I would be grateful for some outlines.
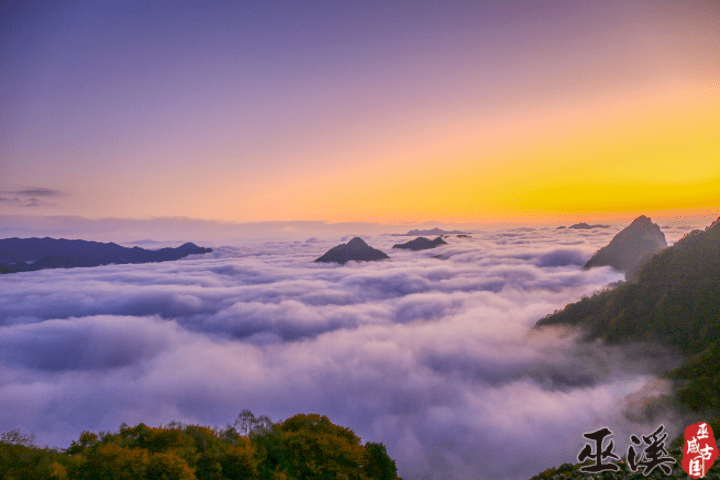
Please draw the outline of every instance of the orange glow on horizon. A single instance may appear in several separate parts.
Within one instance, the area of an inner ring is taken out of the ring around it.
[[[431,137],[427,144],[427,153],[422,155],[422,146],[398,152],[391,157],[329,173],[324,176],[310,176],[280,185],[274,191],[255,198],[253,204],[243,206],[243,212],[253,211],[278,220],[299,220],[401,222],[435,220],[484,222],[515,218],[539,219],[566,216],[625,216],[629,213],[691,209],[699,211],[720,206],[720,111],[716,92],[709,88],[682,89],[666,87],[662,90],[614,97],[601,103],[540,110],[531,115],[507,117],[493,127],[475,134],[461,133],[445,143]]]

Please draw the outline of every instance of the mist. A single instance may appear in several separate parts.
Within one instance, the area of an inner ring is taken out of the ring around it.
[[[672,353],[646,346],[653,357],[594,344],[577,344],[574,332],[560,329],[531,330],[537,320],[624,277],[608,267],[580,270],[596,249],[607,243],[620,227],[582,231],[529,228],[474,232],[471,238],[447,237],[449,245],[419,252],[391,250],[399,237],[384,234],[362,235],[366,242],[392,256],[389,260],[341,265],[312,263],[325,251],[357,234],[338,236],[324,229],[309,240],[223,242],[213,253],[165,263],[48,270],[0,275],[0,431],[17,428],[36,435],[41,443],[64,448],[84,430],[116,430],[121,423],[159,425],[173,421],[225,426],[244,408],[280,421],[297,413],[322,413],[335,423],[351,428],[365,441],[384,442],[404,479],[525,479],[549,467],[573,461],[584,444],[583,433],[605,426],[614,431],[617,446],[631,435],[654,430],[661,421],[672,430],[674,418],[647,417],[638,406],[665,388],[656,376],[678,360]],[[670,227],[665,233],[674,240],[681,234]]]

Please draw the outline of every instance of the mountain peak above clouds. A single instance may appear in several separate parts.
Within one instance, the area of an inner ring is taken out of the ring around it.
[[[356,250],[361,250],[369,248],[371,248],[362,238],[358,237],[355,237],[352,239],[346,244],[349,249]]]
[[[596,252],[583,268],[587,269],[599,266],[610,266],[619,271],[624,271],[628,280],[634,279],[639,268],[654,255],[668,246],[665,236],[658,225],[653,223],[649,217],[641,215],[628,226],[615,235],[609,244]]]
[[[355,237],[347,243],[344,243],[332,248],[314,262],[337,263],[344,264],[350,261],[375,261],[389,258],[387,254],[377,249],[371,247],[363,240],[359,237]]]
[[[441,236],[439,236],[433,240],[430,240],[422,236],[415,239],[402,244],[397,244],[392,247],[394,249],[406,249],[415,251],[429,249],[434,248],[441,245],[447,245],[447,242],[444,241]]]
[[[609,228],[610,226],[611,225],[594,224],[590,224],[583,222],[580,223],[574,224],[567,228],[574,229],[581,229],[585,230],[599,228]]]

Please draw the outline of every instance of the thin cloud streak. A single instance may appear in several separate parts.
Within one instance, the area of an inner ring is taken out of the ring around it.
[[[12,207],[25,208],[34,208],[58,205],[55,203],[49,202],[43,199],[49,198],[60,197],[66,195],[58,190],[43,188],[31,188],[31,189],[12,191],[0,191],[0,203],[8,205]]]

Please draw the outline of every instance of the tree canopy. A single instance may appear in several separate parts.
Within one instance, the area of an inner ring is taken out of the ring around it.
[[[117,432],[83,432],[65,451],[34,446],[34,438],[13,430],[4,433],[0,439],[0,476],[3,480],[28,479],[77,480],[123,479],[182,480],[326,480],[332,479],[355,480],[399,480],[395,463],[388,455],[382,443],[362,444],[361,440],[351,429],[334,424],[325,416],[317,414],[299,414],[275,424],[266,416],[257,417],[248,410],[243,410],[233,425],[220,429],[197,425],[185,425],[174,422],[166,426],[151,427],[141,423],[135,426],[122,425]]]

